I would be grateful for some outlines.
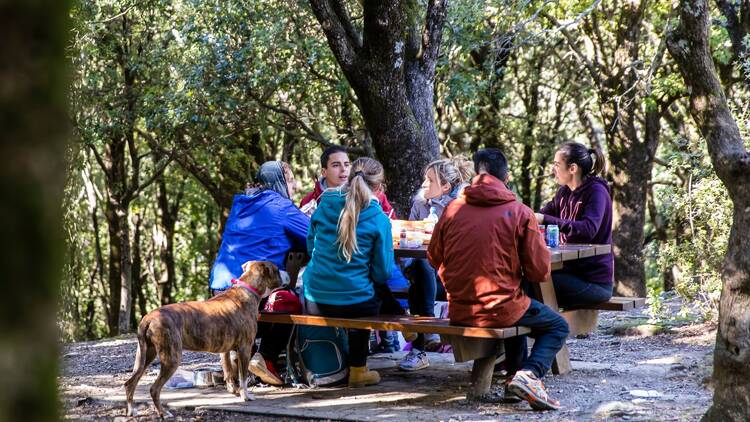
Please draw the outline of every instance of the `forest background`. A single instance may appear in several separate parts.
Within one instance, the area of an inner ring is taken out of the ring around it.
[[[271,0],[257,1],[138,1],[82,0],[72,7],[73,32],[67,52],[74,71],[69,104],[74,137],[67,154],[68,170],[63,205],[67,250],[58,323],[63,340],[94,339],[132,331],[140,317],[160,304],[206,298],[209,272],[233,195],[241,192],[264,160],[289,161],[304,192],[311,189],[319,171],[320,149],[332,143],[346,145],[352,158],[365,154],[380,159],[386,167],[389,196],[400,216],[405,217],[425,164],[438,156],[468,155],[482,147],[500,147],[511,163],[511,187],[524,203],[537,210],[557,189],[550,175],[554,149],[565,140],[601,147],[607,156],[615,210],[616,281],[619,294],[649,296],[653,318],[680,319],[662,312],[659,293],[671,289],[703,308],[706,319],[716,315],[721,287],[721,272],[732,222],[733,204],[714,170],[704,141],[690,114],[689,92],[667,47],[668,35],[675,27],[678,10],[672,1],[474,1],[430,2],[413,0],[373,6],[367,2]],[[747,2],[721,0],[712,5],[709,41],[724,92],[744,139],[750,139],[748,32],[750,25]],[[364,16],[386,12],[390,25],[370,25]]]

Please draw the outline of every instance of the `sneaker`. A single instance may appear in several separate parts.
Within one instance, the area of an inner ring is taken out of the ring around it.
[[[547,393],[542,383],[534,374],[527,370],[522,370],[517,372],[507,386],[507,390],[529,403],[534,410],[556,410],[560,408],[560,403],[556,400],[552,399]]]
[[[260,378],[263,383],[273,385],[283,385],[283,382],[277,372],[273,363],[263,357],[260,353],[256,353],[251,359],[249,366],[250,371],[255,375]]]
[[[508,388],[508,386],[511,380],[510,377],[508,380],[504,382],[503,402],[506,403],[518,403],[524,400]]]
[[[412,349],[403,359],[400,363],[399,366],[400,369],[406,371],[415,371],[423,369],[429,366],[429,361],[427,356],[425,352],[420,351],[416,349]]]

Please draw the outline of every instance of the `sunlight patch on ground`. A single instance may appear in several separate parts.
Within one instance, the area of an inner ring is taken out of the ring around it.
[[[645,360],[637,361],[638,364],[666,365],[681,363],[683,359],[679,354],[657,358]]]
[[[332,406],[359,405],[370,403],[393,402],[403,400],[411,400],[425,397],[429,394],[419,393],[412,393],[393,392],[389,393],[376,393],[365,395],[359,395],[348,397],[336,397],[329,399],[323,399],[305,403],[288,406],[291,408],[319,408]]]

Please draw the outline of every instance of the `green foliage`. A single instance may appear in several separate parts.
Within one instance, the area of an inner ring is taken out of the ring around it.
[[[107,278],[110,241],[106,216],[107,202],[124,188],[109,180],[96,157],[106,160],[117,140],[132,138],[143,175],[152,175],[161,163],[170,162],[163,175],[170,207],[179,202],[174,237],[176,283],[173,287],[173,301],[206,298],[209,272],[232,195],[242,190],[262,161],[281,158],[290,162],[304,190],[309,190],[319,173],[317,161],[322,143],[343,143],[361,152],[371,149],[356,97],[346,81],[306,0],[237,1],[153,0],[138,2],[111,0],[83,0],[71,12],[75,25],[68,53],[74,71],[71,104],[77,146],[70,152],[64,209],[68,249],[60,327],[65,339],[93,338],[106,335]],[[557,189],[548,173],[555,146],[566,140],[605,144],[606,131],[597,92],[583,59],[573,52],[561,30],[568,30],[582,54],[606,68],[618,43],[617,4],[575,0],[556,2],[531,1],[491,3],[463,0],[451,2],[436,71],[435,99],[437,125],[444,155],[468,154],[482,146],[500,146],[510,158],[512,187],[536,209]],[[651,303],[656,315],[663,311],[661,294],[665,273],[676,275],[675,289],[686,298],[712,307],[720,285],[720,271],[732,209],[705,152],[680,99],[662,121],[661,144],[657,156],[668,165],[654,167],[655,221],[647,223],[647,234],[663,227],[667,239],[654,238],[646,247]],[[685,97],[684,83],[669,61],[648,75],[673,4],[660,0],[647,5],[638,52],[642,59],[627,70],[643,80],[639,86],[637,120],[666,98]],[[131,249],[140,251],[147,311],[159,305],[158,290],[166,271],[160,255],[165,241],[156,184],[145,187],[129,205]],[[730,91],[735,104],[745,139],[750,128],[745,90]],[[711,35],[717,61],[728,61],[727,32],[714,24]],[[355,27],[361,28],[360,6],[351,2]],[[134,158],[126,152],[125,165],[131,173]],[[424,10],[424,1],[414,1],[415,10]],[[750,60],[737,65],[750,69]],[[135,242],[136,225],[142,236]]]

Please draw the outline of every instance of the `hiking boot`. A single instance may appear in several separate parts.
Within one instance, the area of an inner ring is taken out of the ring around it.
[[[521,370],[516,373],[508,385],[507,390],[529,403],[534,410],[556,410],[560,408],[560,403],[556,400],[549,397],[542,383],[534,374],[527,370]]]
[[[417,349],[412,349],[402,360],[399,364],[399,369],[406,371],[415,371],[423,369],[429,367],[429,361],[426,353]]]
[[[279,386],[284,384],[277,372],[273,363],[262,356],[261,353],[256,353],[251,359],[249,366],[249,370],[255,375],[260,378],[263,383],[271,385],[275,385]]]
[[[360,388],[369,385],[374,385],[380,383],[380,376],[378,372],[369,370],[366,365],[361,367],[349,367],[349,375],[348,386],[351,388]]]

